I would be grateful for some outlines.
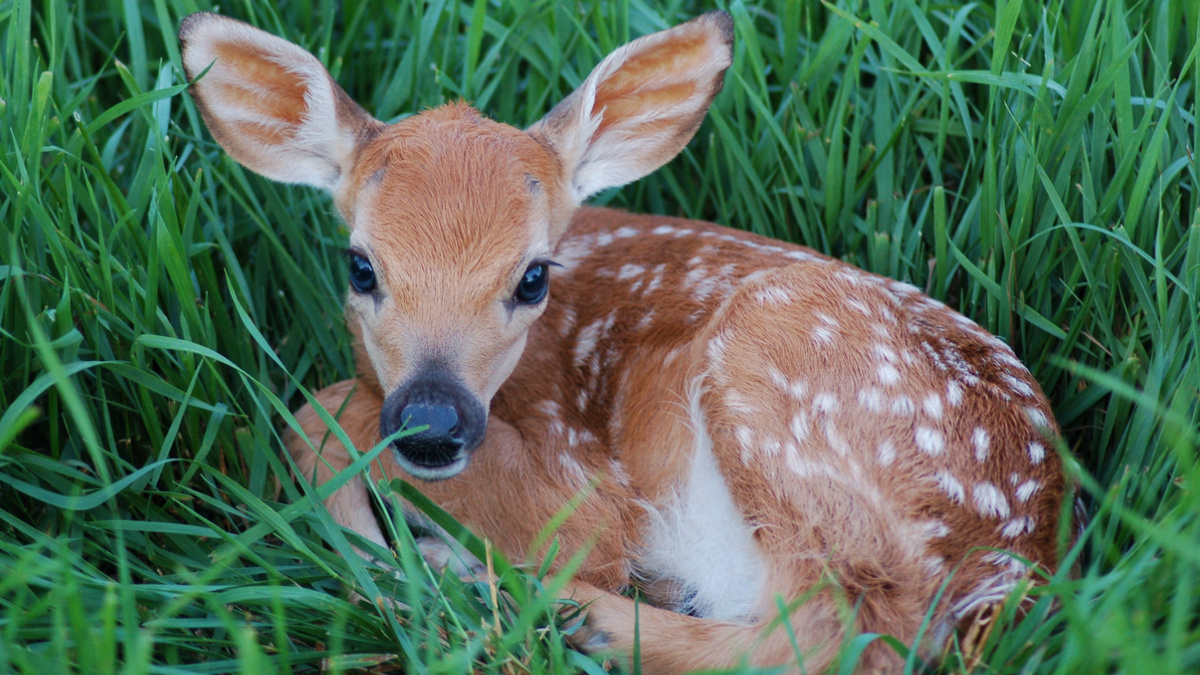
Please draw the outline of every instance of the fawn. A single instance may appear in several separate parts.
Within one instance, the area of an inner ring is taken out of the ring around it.
[[[359,377],[321,389],[316,398],[361,450],[405,427],[428,429],[396,441],[379,459],[386,475],[403,477],[515,560],[529,559],[531,543],[550,517],[581,491],[592,490],[558,531],[562,559],[588,551],[569,589],[589,613],[575,640],[582,649],[632,650],[638,634],[644,670],[658,674],[749,663],[796,665],[798,656],[780,618],[782,606],[810,673],[829,666],[849,628],[917,642],[927,611],[934,619],[919,647],[931,654],[977,613],[994,610],[1033,570],[1057,568],[1057,532],[1066,486],[1061,458],[1053,448],[1058,430],[1043,392],[1009,347],[969,320],[908,285],[865,272],[810,250],[706,223],[582,206],[590,195],[643,177],[674,157],[695,133],[732,63],[732,20],[718,11],[627,44],[604,59],[576,91],[527,131],[492,121],[464,103],[447,104],[389,126],[371,117],[342,91],[316,58],[292,43],[231,19],[205,13],[188,16],[179,29],[185,66],[192,90],[214,139],[241,164],[269,178],[327,189],[349,228],[347,323],[355,339]],[[350,463],[350,456],[309,405],[296,413],[305,433],[289,435],[286,444],[304,478],[324,482]],[[356,478],[327,499],[338,523],[386,546],[362,481]],[[900,657],[876,640],[861,656],[863,669],[896,668]],[[646,601],[635,615],[634,587]]]

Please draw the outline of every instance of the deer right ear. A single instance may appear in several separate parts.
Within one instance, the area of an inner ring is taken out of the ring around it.
[[[179,33],[184,68],[200,110],[213,137],[237,162],[264,176],[282,182],[304,184],[334,192],[352,166],[359,142],[383,125],[350,99],[313,55],[294,44],[239,21],[211,13],[195,13],[182,20]]]

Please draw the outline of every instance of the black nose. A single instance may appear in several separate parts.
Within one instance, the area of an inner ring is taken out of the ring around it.
[[[380,432],[386,439],[402,429],[421,429],[395,439],[392,446],[402,466],[417,477],[428,480],[446,478],[463,469],[467,457],[481,442],[485,433],[487,417],[486,409],[457,378],[441,369],[430,369],[407,381],[386,397],[380,419]]]
[[[401,421],[405,428],[411,429],[427,426],[428,428],[415,434],[403,437],[394,442],[395,447],[412,461],[427,466],[438,466],[450,463],[455,459],[463,445],[463,431],[458,413],[453,405],[425,402],[416,402],[405,405],[400,414]]]

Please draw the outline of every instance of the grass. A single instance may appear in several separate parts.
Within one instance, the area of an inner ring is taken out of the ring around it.
[[[345,235],[326,198],[312,191],[274,185],[238,168],[216,148],[184,91],[175,34],[179,19],[206,1],[2,0],[0,18],[0,673],[311,672],[601,672],[602,666],[566,648],[535,575],[508,575],[509,597],[435,575],[403,546],[395,576],[363,565],[350,551],[356,537],[335,527],[314,491],[291,481],[279,434],[308,391],[352,374],[350,346],[340,319]],[[1200,208],[1195,151],[1200,142],[1200,9],[1186,0],[941,3],[928,0],[841,0],[832,4],[762,0],[727,4],[737,23],[736,61],[711,116],[683,157],[648,179],[597,200],[639,210],[709,219],[809,245],[872,271],[911,281],[963,311],[1014,346],[1052,399],[1081,478],[1092,522],[1075,550],[1080,571],[1039,588],[1027,619],[1001,618],[977,661],[952,647],[944,671],[1193,673],[1200,669],[1200,360]],[[346,0],[342,2],[237,0],[220,9],[296,41],[317,53],[352,96],[385,121],[461,96],[504,122],[530,124],[578,83],[604,52],[711,7],[691,0],[613,2]],[[404,603],[399,612],[350,601],[346,586]]]

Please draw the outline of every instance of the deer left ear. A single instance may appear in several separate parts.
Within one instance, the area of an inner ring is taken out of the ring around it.
[[[677,155],[691,139],[723,84],[724,74],[732,61],[733,22],[725,12],[711,12],[668,30],[642,37],[614,51],[594,69],[582,85],[528,131],[549,141],[563,161],[566,182],[576,204],[604,189],[622,185],[647,175]]]

